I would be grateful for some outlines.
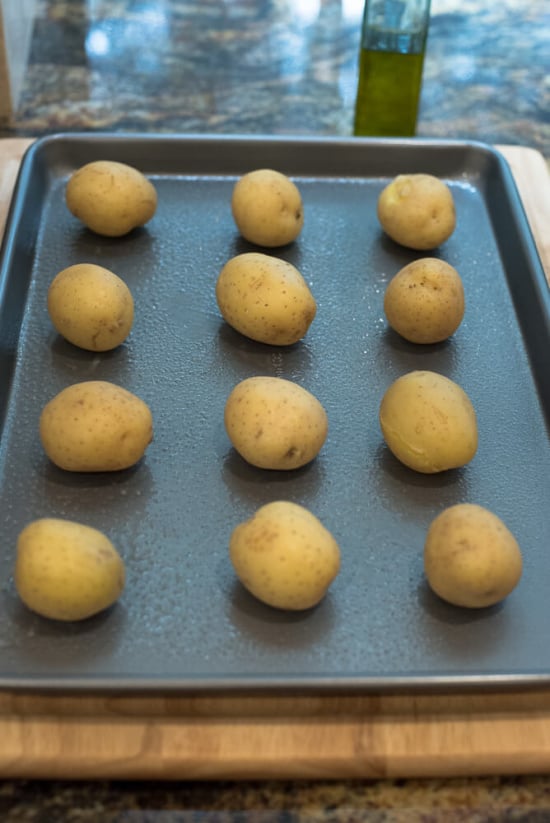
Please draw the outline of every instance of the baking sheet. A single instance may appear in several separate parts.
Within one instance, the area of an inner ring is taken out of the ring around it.
[[[0,685],[12,688],[87,689],[378,688],[548,681],[550,670],[544,627],[548,624],[550,457],[548,438],[550,387],[546,364],[550,341],[548,288],[508,169],[498,154],[482,144],[405,141],[72,135],[45,139],[34,145],[24,160],[5,238],[0,279],[0,377],[5,387],[0,459],[3,584],[0,599]],[[307,223],[297,243],[273,252],[297,265],[311,285],[320,310],[305,340],[288,350],[248,342],[222,323],[215,304],[214,283],[221,267],[231,255],[253,248],[238,237],[228,208],[232,187],[240,173],[262,166],[276,167],[296,178],[303,195]],[[392,176],[403,171],[428,171],[446,179],[453,189],[459,217],[456,233],[436,252],[461,272],[468,308],[462,326],[448,343],[420,348],[401,340],[385,326],[382,305],[386,282],[403,264],[421,255],[396,246],[383,236],[375,219],[376,196]],[[31,518],[49,515],[79,519],[107,532],[127,561],[127,586],[121,601],[109,611],[81,624],[61,625],[35,617],[18,602],[11,577],[17,533]],[[343,569],[320,607],[302,614],[282,614],[252,599],[234,579],[226,548],[232,527],[263,503],[284,497],[310,507],[332,531],[342,547]],[[67,384],[91,378],[112,380],[139,394],[153,409],[156,437],[139,467],[116,475],[68,475],[49,464],[40,447],[36,423],[43,405]],[[479,612],[463,611],[441,602],[426,588],[422,572],[422,545],[429,522],[444,506],[467,500],[487,506],[504,518],[524,549],[523,581],[503,605]],[[443,372],[466,388],[477,410],[481,446],[471,465],[430,478],[400,466],[384,447],[377,422],[378,403],[391,380],[414,367]],[[329,439],[316,461],[295,473],[269,473],[247,466],[232,450],[223,429],[224,400],[236,381],[257,373],[287,376],[313,391],[328,409]],[[127,280],[136,301],[136,321],[130,340],[114,353],[97,355],[79,351],[55,335],[44,304],[50,281],[62,267],[84,261],[106,265]],[[149,226],[125,238],[99,238],[80,226],[63,205],[66,177],[83,162],[101,158],[124,160],[151,175],[159,192],[159,210]]]

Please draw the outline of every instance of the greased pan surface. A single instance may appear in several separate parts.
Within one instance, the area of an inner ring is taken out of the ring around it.
[[[359,140],[61,135],[35,143],[24,160],[4,240],[0,286],[0,373],[3,401],[0,449],[1,586],[0,601],[0,686],[29,689],[83,689],[374,688],[525,683],[550,680],[546,627],[550,621],[550,574],[549,323],[548,289],[509,171],[498,154],[481,144]],[[222,323],[213,291],[220,268],[233,254],[254,248],[239,238],[230,213],[231,190],[240,173],[269,165],[293,176],[304,195],[305,228],[295,244],[272,252],[297,265],[317,298],[318,314],[304,341],[290,348],[273,348],[248,341]],[[458,222],[454,235],[435,253],[460,270],[468,303],[462,326],[449,342],[425,348],[407,344],[388,329],[382,311],[387,280],[404,264],[422,255],[399,247],[384,237],[375,218],[378,193],[395,174],[428,171],[448,181],[457,204]],[[122,554],[128,571],[125,593],[112,610],[79,624],[62,625],[33,616],[19,602],[11,579],[17,534],[27,522],[43,515],[76,519],[106,531]],[[308,506],[334,534],[342,549],[342,570],[321,606],[306,613],[284,614],[255,601],[235,579],[227,556],[230,530],[263,503],[285,498]],[[142,462],[134,470],[108,475],[68,474],[52,466],[42,452],[37,427],[41,407],[66,385],[86,379],[109,379],[140,395],[152,408],[156,435]],[[424,584],[422,565],[423,538],[430,522],[445,506],[464,501],[481,503],[502,517],[522,545],[525,566],[521,584],[502,605],[477,612],[457,609],[438,600]],[[433,369],[457,381],[470,395],[478,415],[480,443],[476,458],[466,468],[431,477],[401,467],[384,446],[378,424],[378,406],[385,389],[398,375],[415,368]],[[313,391],[329,415],[329,437],[318,459],[294,473],[270,473],[247,466],[233,451],[224,432],[222,408],[236,382],[257,373],[285,376]],[[137,304],[134,328],[126,345],[100,356],[73,348],[54,332],[46,311],[46,290],[58,270],[79,261],[106,265],[126,280]],[[93,159],[116,159],[135,165],[152,178],[159,195],[158,212],[146,228],[119,239],[100,238],[82,227],[64,206],[64,187],[72,170]]]

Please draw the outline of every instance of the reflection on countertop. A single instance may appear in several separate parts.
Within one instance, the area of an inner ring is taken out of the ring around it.
[[[28,66],[18,108],[11,121],[0,128],[0,136],[33,135],[79,130],[106,131],[350,135],[357,78],[357,59],[363,0],[39,0]],[[430,821],[541,821],[550,819],[550,780],[543,776],[462,779],[285,782],[143,783],[4,781],[0,786],[0,818],[3,823],[77,821],[109,823],[190,823],[194,821],[355,821]],[[548,39],[550,7],[540,0],[434,0],[417,135],[529,145],[550,158],[550,92]]]
[[[123,0],[38,0],[28,67],[18,109],[3,135],[33,135],[68,130],[350,135],[357,79],[359,38],[363,0]],[[539,0],[433,0],[417,135],[528,145],[550,156],[549,7]]]

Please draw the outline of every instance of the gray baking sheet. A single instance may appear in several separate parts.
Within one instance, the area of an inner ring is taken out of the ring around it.
[[[502,685],[550,681],[550,566],[550,454],[548,432],[550,413],[550,314],[547,284],[508,167],[500,155],[482,143],[197,136],[59,135],[36,142],[24,159],[4,239],[0,276],[0,376],[2,391],[0,456],[1,582],[0,603],[0,687],[26,689],[362,689]],[[291,348],[274,348],[249,341],[226,326],[218,314],[213,287],[220,269],[232,255],[255,248],[239,238],[230,213],[230,196],[235,181],[243,172],[268,165],[294,177],[304,197],[305,227],[295,244],[272,251],[300,268],[318,301],[318,314],[305,339]],[[456,233],[435,253],[457,268],[464,281],[467,307],[463,324],[449,342],[425,347],[408,344],[387,328],[383,313],[384,288],[397,269],[422,254],[398,247],[383,235],[375,217],[378,193],[395,174],[418,171],[435,173],[451,185],[459,214]],[[106,531],[124,557],[128,581],[121,600],[107,612],[79,624],[61,624],[36,617],[19,602],[12,577],[17,535],[27,522],[43,515],[75,519]],[[341,547],[343,568],[320,606],[304,613],[282,613],[258,602],[236,581],[227,554],[232,527],[274,498],[293,500],[310,508],[334,534]],[[156,437],[138,467],[116,474],[70,474],[50,465],[41,448],[37,425],[42,406],[66,385],[89,378],[111,380],[138,394],[152,407]],[[422,549],[428,523],[445,507],[465,500],[486,506],[503,518],[522,546],[525,567],[521,583],[502,605],[479,611],[460,610],[431,594],[423,578]],[[465,388],[477,410],[480,440],[476,458],[463,469],[432,476],[416,474],[397,463],[382,442],[377,409],[385,389],[397,376],[417,367],[442,372]],[[293,473],[275,473],[248,467],[232,449],[223,428],[223,407],[229,391],[239,380],[260,373],[295,379],[319,398],[329,414],[329,437],[317,460]],[[45,310],[48,285],[59,270],[78,261],[102,264],[126,279],[136,302],[135,326],[128,341],[114,352],[99,355],[79,350],[57,336]],[[64,187],[72,170],[93,159],[116,159],[134,165],[152,178],[159,195],[158,212],[148,226],[120,239],[101,238],[85,229],[64,207]]]

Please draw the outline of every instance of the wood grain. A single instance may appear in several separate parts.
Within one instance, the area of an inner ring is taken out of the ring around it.
[[[159,779],[405,777],[550,772],[550,692],[532,691],[500,694],[348,696],[332,697],[289,696],[181,697],[22,697],[8,694],[0,696],[0,773],[3,777]]]
[[[0,776],[38,778],[188,779],[397,777],[539,773],[550,773],[550,690],[530,689],[522,690],[460,694],[312,695],[260,694],[162,696],[130,695],[47,695],[0,693]],[[545,161],[535,150],[500,146],[513,171],[550,283],[550,182]],[[20,159],[30,140],[0,140],[0,229],[4,224],[8,202]]]
[[[514,146],[501,146],[497,147],[506,159],[512,171],[537,247],[547,278],[550,284],[550,233],[549,229],[550,209],[550,177],[548,161],[538,152],[532,149]]]
[[[31,139],[15,138],[10,139],[4,139],[0,141],[0,237],[2,237],[9,208],[12,194],[21,161],[24,154],[33,141]]]

